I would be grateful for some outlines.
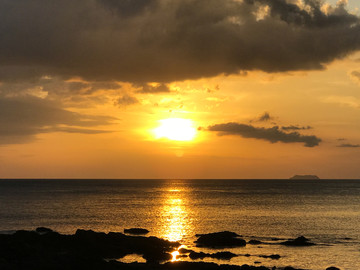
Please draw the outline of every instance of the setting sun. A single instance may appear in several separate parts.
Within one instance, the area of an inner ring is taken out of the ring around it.
[[[170,140],[181,141],[189,141],[194,139],[196,135],[196,129],[193,125],[193,121],[188,119],[178,118],[167,118],[169,119],[165,119],[158,121],[160,122],[160,126],[154,130],[155,136],[157,139],[162,138],[166,138]]]

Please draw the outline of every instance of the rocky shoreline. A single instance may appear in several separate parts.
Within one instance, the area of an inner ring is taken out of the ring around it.
[[[235,265],[209,263],[205,262],[171,261],[174,257],[175,250],[180,257],[187,257],[192,260],[206,258],[215,258],[221,260],[227,260],[239,255],[226,251],[211,253],[198,252],[182,248],[180,242],[172,242],[152,236],[148,237],[137,235],[148,233],[143,229],[126,229],[125,232],[132,235],[116,232],[104,233],[78,229],[74,235],[64,235],[43,227],[32,231],[19,230],[12,234],[0,234],[0,269],[5,270],[80,269],[93,269],[116,270],[121,269],[146,270],[150,269],[169,270],[173,269],[182,270],[202,269],[217,270],[272,270],[276,269],[291,270],[297,270],[289,266],[284,268],[268,268],[263,266]],[[212,248],[220,248],[244,246],[248,243],[237,234],[232,232],[219,232],[207,234],[197,235],[196,246]],[[315,245],[303,236],[280,243],[281,245],[302,246]],[[147,263],[124,263],[118,260],[130,254],[136,254],[145,259]],[[281,257],[276,254],[259,256],[276,260]],[[339,270],[335,266],[326,270]],[[248,244],[256,244],[249,241]]]

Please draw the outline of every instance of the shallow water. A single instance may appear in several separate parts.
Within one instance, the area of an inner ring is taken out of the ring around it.
[[[77,228],[90,229],[97,231],[121,231],[125,228],[134,227],[143,227],[151,230],[150,234],[174,241],[179,241],[188,247],[201,251],[194,247],[195,234],[227,230],[239,233],[247,240],[256,239],[267,241],[274,237],[282,239],[293,238],[303,235],[319,245],[311,247],[287,247],[276,245],[247,246],[243,248],[227,249],[237,254],[251,254],[251,257],[240,256],[222,263],[241,264],[253,264],[268,266],[283,266],[290,265],[294,267],[318,270],[334,265],[343,269],[360,269],[360,181],[354,180],[172,180],[0,180],[0,231],[31,229],[41,226],[49,227],[61,233],[74,233]],[[263,259],[255,255],[281,254],[280,260]],[[200,249],[205,252],[217,252],[217,250]],[[205,260],[209,261],[220,262],[215,260]]]

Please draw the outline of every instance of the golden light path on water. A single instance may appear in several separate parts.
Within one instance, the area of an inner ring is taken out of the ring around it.
[[[189,213],[186,207],[186,198],[184,190],[180,189],[169,189],[163,205],[161,216],[162,216],[162,238],[166,239],[170,241],[180,241],[187,235],[193,232],[191,217],[190,218]],[[172,253],[173,258],[172,261],[176,261],[179,254],[178,250]]]

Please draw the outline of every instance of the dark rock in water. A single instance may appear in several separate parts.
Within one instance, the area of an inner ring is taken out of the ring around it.
[[[140,228],[132,228],[128,229],[124,229],[124,233],[132,234],[137,235],[144,235],[149,233],[150,232],[146,229]]]
[[[111,261],[111,267],[105,269],[108,270],[113,270],[117,269],[126,270],[271,270],[263,266],[254,266],[244,265],[240,266],[230,265],[219,265],[214,263],[202,262],[170,262],[163,264],[154,265],[148,264],[134,263],[128,264],[115,261]]]
[[[254,266],[244,265],[240,266],[230,265],[219,265],[214,263],[200,262],[178,262],[174,263],[167,263],[162,266],[164,267],[157,267],[153,269],[168,270],[169,269],[176,270],[269,270],[271,269],[261,266]]]
[[[56,232],[50,231],[46,233],[38,233],[34,231],[18,231],[11,235],[0,235],[0,269],[25,269],[29,270],[48,269],[109,269],[104,259],[121,258],[129,254],[138,254],[142,256],[149,262],[155,263],[163,261],[171,260],[172,256],[169,254],[181,245],[180,244],[153,237],[129,236],[119,233],[107,233],[95,232],[91,230],[77,230],[74,235],[62,235]]]
[[[285,240],[285,239],[274,237],[270,239],[272,240],[270,241],[276,241]]]
[[[198,252],[200,253],[193,251],[191,251],[189,255],[189,258],[193,260],[206,258],[207,257],[211,257],[210,254],[202,252]]]
[[[284,242],[280,243],[281,245],[292,246],[311,246],[316,245],[313,243],[308,241],[311,241],[303,236],[301,236],[295,239],[290,239]]]
[[[246,264],[243,265],[239,268],[242,270],[270,270],[269,268],[262,266],[250,266]]]
[[[186,254],[192,252],[192,250],[184,248],[181,248],[177,251],[181,254]]]
[[[326,270],[341,270],[338,268],[333,266],[331,267],[326,268]]]
[[[277,260],[281,258],[281,256],[277,254],[273,254],[271,255],[259,255],[259,257],[263,258],[267,258]]]
[[[154,252],[149,251],[145,253],[142,257],[148,262],[146,263],[154,263],[167,261],[171,260],[173,256],[169,253],[165,252],[159,252],[156,250],[152,251]]]
[[[53,231],[49,231],[45,233],[40,233],[33,231],[18,231],[13,234],[0,234],[0,270],[43,270],[47,269],[56,270],[61,270],[65,269],[74,270],[79,270],[83,269],[90,270],[200,270],[271,270],[262,266],[257,267],[246,265],[239,266],[231,265],[219,265],[214,263],[196,262],[180,262],[159,264],[159,262],[170,260],[173,257],[169,254],[181,245],[180,244],[168,241],[155,237],[131,236],[120,233],[113,232],[109,233],[95,232],[91,230],[77,230],[75,234],[71,235],[63,235]],[[121,258],[129,254],[137,254],[143,256],[147,261],[147,263],[125,263],[119,262],[113,259]],[[216,258],[234,256],[229,252],[220,252],[209,255]]]
[[[46,233],[53,232],[53,230],[45,227],[39,227],[34,230],[38,233]]]
[[[248,244],[255,245],[263,244],[263,242],[258,240],[250,240],[249,239]]]
[[[190,258],[194,260],[197,259],[209,258],[213,258],[221,260],[229,260],[232,258],[237,256],[236,254],[229,252],[219,252],[211,254],[208,253],[191,251],[191,252],[189,255]]]
[[[233,232],[225,231],[224,232],[220,232],[205,234],[200,235],[198,239],[195,242],[198,247],[222,248],[231,247],[237,247],[246,246],[246,241],[240,238],[238,238],[239,235]]]
[[[219,232],[204,234],[196,234],[195,236],[199,238],[199,237],[209,235],[213,236],[216,235],[226,237],[240,237],[242,236],[238,234],[233,232],[227,231],[221,231],[223,232]]]

